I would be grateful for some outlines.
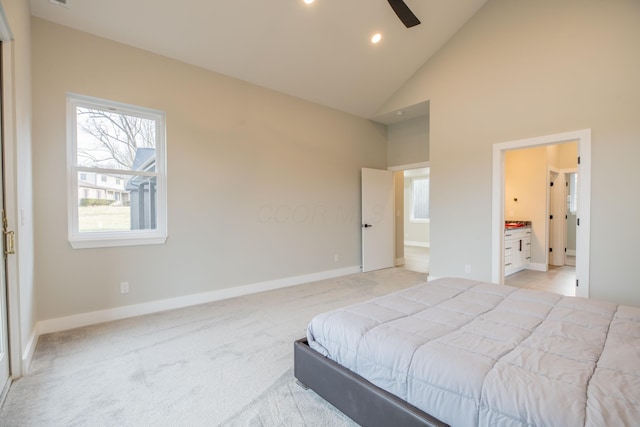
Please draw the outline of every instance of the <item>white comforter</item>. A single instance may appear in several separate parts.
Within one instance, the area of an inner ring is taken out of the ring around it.
[[[459,279],[439,279],[373,300],[316,316],[309,325],[307,335],[311,347],[373,383],[452,426],[640,426],[640,308],[581,298],[564,297],[555,294]]]

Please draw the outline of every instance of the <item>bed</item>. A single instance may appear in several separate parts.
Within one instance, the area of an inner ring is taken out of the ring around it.
[[[315,316],[308,325],[307,337],[294,342],[294,374],[299,382],[312,389],[358,423],[367,426],[443,426],[532,426],[551,425],[574,426],[635,426],[640,418],[640,308],[456,278],[445,278],[428,282],[382,297]]]

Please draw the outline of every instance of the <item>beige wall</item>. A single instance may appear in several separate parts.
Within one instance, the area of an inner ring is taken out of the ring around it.
[[[9,269],[9,282],[17,287],[17,296],[11,288],[8,299],[12,310],[18,310],[20,357],[25,358],[30,345],[36,345],[30,339],[36,323],[36,292],[34,286],[34,255],[32,181],[31,110],[31,56],[30,11],[28,2],[21,0],[1,0],[14,40],[6,44],[3,49],[3,95],[5,138],[5,176],[6,180],[5,195],[7,214],[10,228],[16,231],[16,255],[8,257],[7,262]],[[14,366],[13,373],[18,374]],[[12,336],[12,343],[17,341]]]
[[[418,163],[423,163],[429,161],[429,115],[424,115],[387,126],[387,161],[389,167],[410,165]],[[396,253],[396,260],[404,257],[405,223],[404,218],[406,214],[404,195],[404,176],[402,171],[395,173],[395,193],[396,225],[395,229],[396,239],[395,249]]]
[[[473,278],[491,280],[491,247],[492,147],[497,143],[588,128],[592,128],[592,165],[590,283],[591,296],[640,305],[640,285],[635,267],[635,248],[640,240],[640,228],[612,227],[611,207],[616,206],[616,224],[634,224],[640,215],[640,197],[638,192],[629,192],[621,183],[640,182],[640,169],[636,164],[640,154],[640,80],[637,76],[640,68],[640,2],[628,0],[601,0],[516,2],[509,0],[490,0],[457,34],[400,89],[377,114],[381,114],[430,100],[430,145],[432,221],[430,270],[433,276],[464,276],[464,264],[471,264]]]
[[[558,144],[558,161],[556,167],[560,169],[576,169],[578,165],[577,166],[578,150],[578,145],[577,141],[572,143]]]
[[[407,165],[429,161],[429,116],[421,116],[398,123],[389,125],[387,131],[387,136],[388,142],[387,151],[388,167]]]
[[[38,318],[46,319],[126,305],[360,265],[360,167],[386,168],[386,129],[382,125],[261,88],[211,72],[41,20],[33,18],[34,163],[35,169],[36,281],[39,298]],[[163,110],[167,113],[169,234],[167,244],[152,246],[74,250],[67,243],[65,95],[68,91]],[[131,293],[119,295],[119,281],[129,281]]]
[[[404,199],[404,171],[396,171],[394,174],[395,218],[395,255],[396,265],[402,265],[404,257],[404,223],[403,219],[405,214]]]

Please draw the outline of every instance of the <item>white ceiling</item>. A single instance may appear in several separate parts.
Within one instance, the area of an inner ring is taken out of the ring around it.
[[[68,0],[68,8],[46,0],[30,0],[32,15],[57,23],[176,59],[268,88],[366,118],[372,118],[385,101],[484,4],[487,0],[406,0],[407,4],[423,23],[409,30],[400,22],[386,0],[316,0],[310,7],[301,0]],[[399,116],[393,114],[376,120],[390,123],[409,118],[412,114]],[[370,44],[370,37],[374,32],[381,32],[384,39],[377,45]],[[427,103],[409,108],[409,112],[428,110]]]

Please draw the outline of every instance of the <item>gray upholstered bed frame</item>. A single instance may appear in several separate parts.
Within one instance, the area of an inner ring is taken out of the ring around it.
[[[372,384],[356,374],[325,357],[310,348],[306,338],[294,342],[294,375],[302,385],[311,389],[361,426],[381,427],[396,426],[410,427],[421,426],[441,427],[447,425],[395,396]]]

